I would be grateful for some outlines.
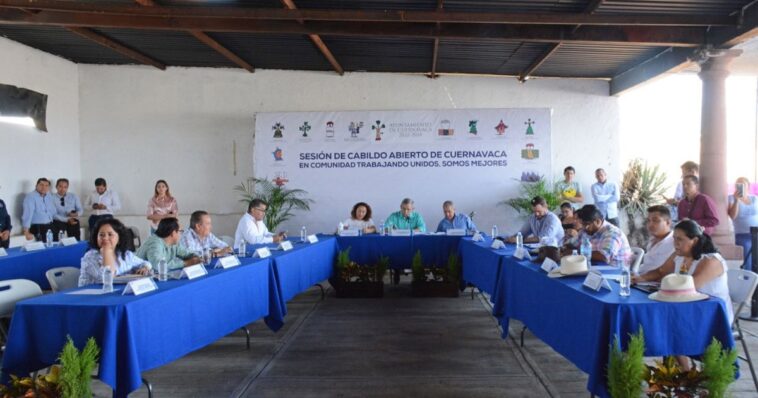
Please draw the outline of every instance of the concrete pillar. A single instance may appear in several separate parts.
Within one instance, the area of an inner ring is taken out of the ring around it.
[[[710,196],[716,204],[720,223],[715,229],[712,237],[726,259],[742,259],[742,248],[735,245],[734,235],[732,225],[727,214],[727,187],[729,183],[727,179],[727,153],[726,98],[725,81],[729,73],[729,64],[740,54],[742,50],[711,50],[717,53],[706,58],[700,65],[701,70],[699,74],[702,81],[701,145],[700,150],[700,191]]]

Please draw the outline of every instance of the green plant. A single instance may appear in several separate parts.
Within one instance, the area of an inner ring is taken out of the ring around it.
[[[447,272],[447,279],[450,281],[458,281],[460,276],[460,262],[457,253],[450,252],[448,259]]]
[[[704,384],[708,392],[708,397],[723,398],[728,387],[734,380],[736,370],[735,363],[737,359],[737,354],[736,350],[726,350],[722,349],[722,344],[714,338],[708,346],[702,358],[703,367],[702,372],[705,378]]]
[[[660,166],[651,166],[639,159],[633,159],[624,173],[621,186],[619,206],[625,211],[627,218],[628,236],[631,244],[635,246],[644,247],[647,241],[647,231],[644,224],[637,225],[637,217],[646,213],[648,207],[665,202],[664,194],[669,187],[665,184],[666,174],[660,170]]]
[[[24,377],[20,378],[11,374],[8,385],[0,385],[0,397],[5,398],[14,398],[18,397],[29,398],[56,398],[61,397],[61,391],[59,382],[60,366],[56,365],[51,367],[49,374],[43,375],[38,375],[34,380],[30,377]]]
[[[59,360],[61,365],[61,371],[59,377],[61,391],[64,398],[79,398],[92,396],[91,387],[91,376],[97,362],[99,354],[99,349],[94,339],[90,337],[81,352],[74,346],[73,340],[69,336],[59,356]]]
[[[377,262],[376,267],[376,281],[382,281],[390,265],[390,258],[387,256],[380,256]]]
[[[417,250],[412,260],[412,278],[414,282],[421,282],[426,281],[426,271],[423,264],[421,252],[420,250]]]
[[[520,192],[519,197],[501,201],[497,205],[507,205],[513,208],[521,215],[528,215],[532,213],[532,208],[531,201],[536,196],[540,196],[544,198],[550,211],[554,211],[558,209],[560,205],[560,195],[556,193],[553,187],[548,185],[544,177],[540,177],[537,181],[531,182],[521,181]]]
[[[614,340],[611,347],[610,359],[608,369],[608,386],[611,397],[616,398],[624,398],[639,397],[643,391],[642,383],[646,375],[647,371],[643,358],[644,354],[644,335],[641,326],[638,333],[634,335],[630,334],[630,339],[626,353],[620,350],[620,344],[618,335],[614,335]]]
[[[335,264],[337,270],[335,270],[338,274],[349,265],[350,261],[349,253],[351,249],[351,246],[346,249],[342,250],[338,253],[337,260]]]
[[[248,204],[254,199],[261,199],[268,203],[268,207],[265,216],[265,223],[270,230],[274,231],[282,223],[290,219],[293,215],[293,210],[302,210],[306,211],[310,210],[310,206],[314,201],[306,197],[307,191],[300,189],[288,189],[272,182],[267,179],[251,178],[247,183],[243,182],[239,185],[235,186],[234,190],[239,192],[241,197],[240,202]]]
[[[698,396],[704,377],[695,367],[688,371],[682,371],[677,362],[675,356],[669,356],[660,361],[656,360],[654,366],[647,366],[648,370],[647,381],[648,385],[647,396],[655,398],[690,397],[694,397]]]

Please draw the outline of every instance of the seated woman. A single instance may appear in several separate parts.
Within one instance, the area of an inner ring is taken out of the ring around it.
[[[749,193],[750,184],[748,179],[744,177],[739,177],[735,184],[736,188],[734,194],[728,196],[728,215],[733,221],[736,244],[743,247],[744,262],[743,269],[752,270],[752,258],[751,254],[752,248],[752,242],[750,232],[750,226],[758,226],[758,198]]]
[[[78,286],[84,286],[90,284],[102,283],[102,272],[104,267],[110,267],[116,276],[129,273],[148,275],[152,268],[151,264],[127,250],[129,236],[127,228],[117,219],[100,219],[94,229],[89,242],[90,250],[81,258],[81,269]]]
[[[359,202],[354,205],[351,211],[351,217],[347,219],[343,222],[345,229],[355,229],[360,230],[364,233],[376,233],[376,228],[371,217],[372,213],[371,207],[366,202]]]
[[[152,263],[157,265],[160,260],[166,260],[169,270],[180,269],[186,266],[198,264],[202,262],[202,258],[189,251],[187,248],[179,244],[181,236],[179,222],[175,217],[160,219],[155,235],[151,235],[140,247],[137,252],[137,255],[146,259]]]
[[[659,281],[665,276],[672,273],[682,273],[692,275],[697,291],[720,299],[724,301],[729,323],[733,321],[733,311],[728,287],[727,270],[726,262],[718,252],[709,235],[703,233],[700,225],[690,219],[678,223],[674,229],[674,252],[664,263],[661,267],[641,275],[632,277],[632,283],[647,281]],[[679,362],[683,370],[688,370],[690,365],[686,357],[678,357]]]

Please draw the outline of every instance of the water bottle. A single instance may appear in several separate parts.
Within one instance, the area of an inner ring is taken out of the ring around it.
[[[246,255],[246,243],[244,239],[241,239],[240,244],[239,242],[238,253],[239,257],[245,257]]]
[[[498,229],[497,225],[493,225],[491,232],[492,239],[496,238],[498,235]]]
[[[587,261],[587,265],[588,269],[591,269],[591,263],[592,247],[590,242],[588,238],[584,238],[581,243],[581,245],[580,249],[581,255],[585,256],[585,257]]]
[[[341,232],[342,231],[344,230],[344,226],[343,222],[339,222],[337,230],[337,232],[338,236]]]
[[[46,236],[45,247],[52,247],[53,245],[53,233],[51,229],[48,229],[46,233]]]
[[[167,262],[163,259],[159,259],[157,266],[158,270],[158,280],[161,281],[167,281],[168,279],[168,266]]]
[[[306,242],[307,238],[307,231],[306,226],[302,226],[300,233],[300,241],[302,242]]]
[[[212,256],[212,252],[210,248],[204,248],[203,253],[202,259],[203,261],[203,265],[206,266],[210,265]]]
[[[385,235],[385,230],[384,219],[380,220],[378,232],[381,235]]]
[[[114,274],[112,269],[108,266],[104,266],[102,269],[102,275],[103,285],[102,289],[104,293],[109,293],[113,292],[113,284]]]
[[[65,233],[62,229],[58,234],[58,241],[61,245],[62,240],[66,238]]]
[[[521,249],[523,246],[523,236],[521,232],[519,231],[516,235],[516,245],[517,249]]]
[[[573,249],[572,252],[572,256],[577,256],[578,254],[577,250],[575,249]]]
[[[620,285],[619,296],[625,297],[630,295],[630,286],[631,278],[630,269],[626,265],[622,265],[622,271],[620,281]]]

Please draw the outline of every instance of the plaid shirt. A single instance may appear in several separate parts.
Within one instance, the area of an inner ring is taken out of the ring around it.
[[[599,230],[591,236],[584,230],[579,233],[578,237],[571,240],[570,244],[575,247],[579,247],[584,238],[588,238],[592,246],[593,251],[602,252],[611,265],[614,265],[615,261],[620,258],[627,262],[631,257],[631,249],[626,236],[619,228],[605,220]]]

